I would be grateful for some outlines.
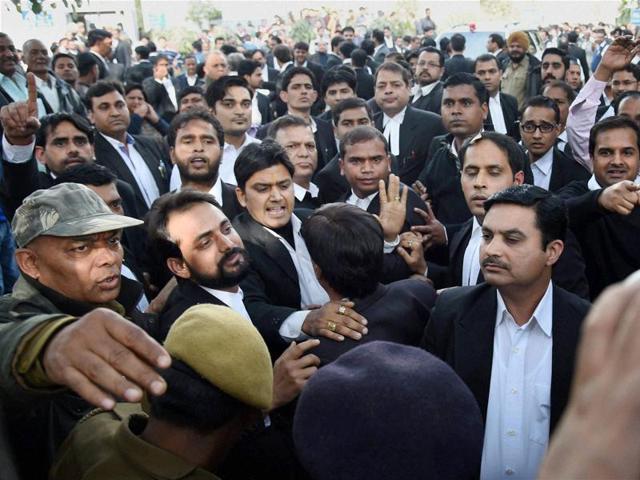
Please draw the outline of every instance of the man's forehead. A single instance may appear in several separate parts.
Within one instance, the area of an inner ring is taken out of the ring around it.
[[[75,126],[72,122],[68,121],[64,121],[52,128],[47,133],[47,141],[51,141],[55,139],[71,137],[77,136],[81,136],[88,139],[87,134],[83,132]]]
[[[546,118],[555,119],[555,112],[553,109],[541,106],[534,107],[527,107],[523,113],[523,120],[526,118]]]
[[[632,147],[637,149],[637,139],[635,131],[630,128],[616,128],[614,129],[606,130],[599,133],[596,137],[596,149],[605,147],[608,148],[627,148]]]
[[[356,107],[358,108],[347,109],[343,111],[340,115],[340,122],[346,119],[351,120],[365,118],[370,119],[368,114],[366,108],[362,107]]]
[[[534,208],[526,206],[514,204],[503,204],[494,204],[487,213],[483,222],[483,228],[487,228],[494,231],[502,231],[519,230],[524,232],[531,228],[536,229],[535,224],[535,220],[536,214]]]
[[[291,175],[287,169],[283,164],[278,164],[258,171],[252,174],[250,178],[247,180],[247,184],[271,184],[278,183],[292,179]]]
[[[485,70],[493,68],[498,68],[497,61],[497,59],[491,59],[493,60],[481,61],[477,61],[476,66],[476,70]]]
[[[460,98],[473,98],[477,100],[478,98],[476,91],[473,85],[463,84],[462,85],[458,85],[446,87],[443,91],[443,98],[453,98],[451,99]]]
[[[192,119],[181,127],[177,129],[176,136],[182,136],[191,135],[204,132],[204,133],[213,135],[217,137],[216,132],[214,126],[210,123],[201,119]]]
[[[291,79],[290,84],[290,85],[295,84],[313,84],[313,83],[311,79],[308,75],[302,73],[294,75]]]
[[[113,103],[121,101],[124,102],[124,97],[120,92],[116,91],[112,91],[98,97],[92,97],[92,105],[103,103]]]
[[[550,62],[562,62],[562,59],[560,55],[552,53],[548,53],[542,57],[542,61],[545,62],[545,61]]]
[[[251,95],[248,89],[242,86],[236,86],[231,86],[226,89],[224,93],[224,96],[222,100],[233,99],[239,98],[251,100]]]
[[[358,156],[362,156],[364,155],[374,157],[372,156],[386,155],[386,152],[384,144],[379,138],[374,138],[372,139],[368,139],[360,142],[349,144],[345,144],[345,157]]]
[[[295,125],[279,129],[276,134],[276,138],[281,139],[284,141],[291,141],[295,140],[304,141],[315,141],[313,133],[310,126]]]
[[[549,87],[544,90],[544,95],[555,100],[556,98],[560,98],[564,100],[567,100],[567,94],[564,89],[563,89],[559,87]]]

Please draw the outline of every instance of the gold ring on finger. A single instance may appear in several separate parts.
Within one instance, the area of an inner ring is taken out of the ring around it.
[[[413,247],[413,243],[414,243],[411,239],[408,243],[408,247],[411,248]]]
[[[395,196],[394,199],[395,201],[399,202],[401,201],[401,197],[399,196]]]
[[[327,323],[327,327],[330,331],[335,332],[336,330],[336,323],[332,322],[333,321],[328,321]]]
[[[346,307],[344,305],[340,305],[337,312],[338,313],[342,315],[344,315],[346,311]]]

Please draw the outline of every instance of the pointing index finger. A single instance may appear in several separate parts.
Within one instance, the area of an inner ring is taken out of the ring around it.
[[[28,109],[29,115],[37,118],[37,111],[38,113],[37,104],[37,90],[35,76],[33,73],[29,72],[27,75],[28,102]]]

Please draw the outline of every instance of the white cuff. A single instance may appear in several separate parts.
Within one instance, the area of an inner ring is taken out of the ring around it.
[[[290,315],[285,319],[281,325],[279,330],[279,334],[286,340],[294,340],[300,336],[302,332],[302,326],[310,310],[303,310],[301,311],[295,312]]]
[[[388,242],[384,239],[384,245],[383,250],[385,254],[392,253],[397,246],[399,245],[400,241],[399,234],[392,242]]]
[[[4,160],[10,163],[18,164],[25,163],[30,160],[33,154],[35,146],[35,139],[28,145],[11,145],[4,134],[2,136],[2,156]]]

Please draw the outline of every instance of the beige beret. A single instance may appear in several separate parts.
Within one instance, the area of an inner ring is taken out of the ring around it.
[[[525,32],[521,31],[517,31],[510,34],[507,40],[507,46],[514,42],[518,42],[525,50],[528,50],[530,42],[528,36]]]
[[[268,410],[272,406],[273,386],[273,372],[269,352],[261,336],[252,323],[228,307],[206,304],[201,304],[189,308],[174,323],[169,331],[164,344],[167,351],[175,358],[185,363],[205,379],[232,397],[250,406],[263,410]]]

